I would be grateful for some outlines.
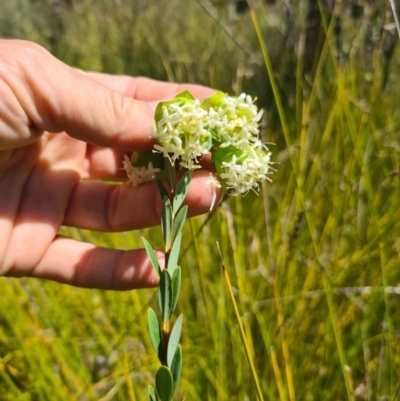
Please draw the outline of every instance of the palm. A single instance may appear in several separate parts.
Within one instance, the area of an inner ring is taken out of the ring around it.
[[[107,149],[102,150],[70,137],[64,133],[58,134],[45,133],[37,142],[22,148],[1,153],[1,159],[5,162],[0,180],[1,210],[2,216],[0,226],[2,242],[8,245],[2,264],[2,272],[18,276],[29,275],[41,268],[48,258],[55,259],[52,248],[56,243],[57,232],[62,224],[104,230],[112,230],[113,221],[108,221],[99,213],[100,220],[95,218],[96,211],[100,212],[96,206],[104,207],[98,200],[100,187],[104,196],[111,200],[110,194],[120,192],[126,188],[82,181],[85,178],[112,178],[113,173],[117,177],[118,170],[115,165],[113,172],[111,166],[118,153]],[[94,193],[90,194],[91,186]],[[82,199],[86,195],[88,199]]]

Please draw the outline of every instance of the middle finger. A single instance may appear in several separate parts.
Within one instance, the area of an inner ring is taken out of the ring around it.
[[[77,185],[71,197],[69,206],[64,219],[64,225],[100,231],[121,231],[144,228],[159,224],[162,206],[155,183],[148,183],[133,187],[125,185],[112,185],[104,183],[83,181]],[[189,207],[188,217],[208,212],[213,199],[213,191],[217,191],[217,200],[221,194],[220,189],[211,187],[208,183],[211,173],[202,170],[194,172],[185,202]]]

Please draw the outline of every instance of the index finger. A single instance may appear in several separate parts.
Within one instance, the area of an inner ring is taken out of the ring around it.
[[[137,81],[124,78],[114,82],[114,90],[85,73],[81,73],[58,60],[42,47],[30,42],[15,40],[0,40],[0,80],[6,99],[2,112],[2,119],[7,127],[6,132],[1,132],[3,149],[15,148],[31,144],[45,131],[56,133],[64,131],[72,137],[98,146],[140,151],[152,148],[154,141],[149,135],[153,127],[154,109],[147,101],[135,99],[132,94],[140,98],[159,99],[175,91],[170,86],[151,81],[148,89],[144,90],[145,82],[137,86]],[[127,85],[123,90],[124,80]]]
[[[158,102],[171,99],[179,93],[186,90],[190,91],[194,97],[202,100],[206,97],[216,92],[216,90],[205,86],[193,84],[181,84],[159,81],[143,77],[132,77],[124,75],[113,75],[102,73],[80,71],[108,88],[116,91],[122,94],[122,95],[131,97],[135,99],[147,102]]]

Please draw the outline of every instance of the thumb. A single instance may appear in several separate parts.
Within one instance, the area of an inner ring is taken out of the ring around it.
[[[8,97],[15,96],[6,103],[12,105],[7,112],[15,114],[7,121],[14,121],[13,134],[5,138],[12,139],[8,147],[18,147],[31,143],[46,130],[55,133],[65,131],[70,136],[99,146],[141,150],[151,148],[153,142],[149,137],[153,122],[154,112],[148,104],[123,95],[104,86],[88,76],[59,61],[43,48],[33,43],[15,40],[0,40],[0,91],[5,87],[11,89],[5,92]]]

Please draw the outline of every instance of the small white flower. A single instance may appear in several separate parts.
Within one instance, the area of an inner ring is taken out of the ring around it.
[[[215,204],[216,198],[216,188],[220,188],[222,187],[219,181],[211,174],[210,175],[210,179],[206,181],[206,184],[210,185],[212,190],[212,199],[210,207],[210,211],[212,210]]]

